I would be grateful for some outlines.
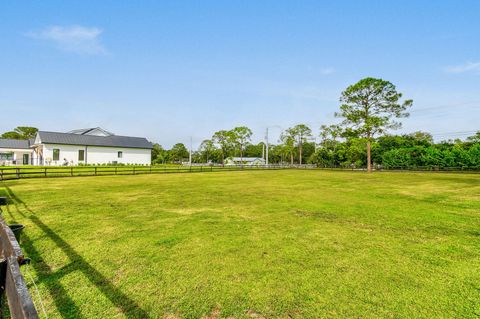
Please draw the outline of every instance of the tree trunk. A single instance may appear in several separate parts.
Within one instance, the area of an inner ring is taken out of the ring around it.
[[[293,152],[294,151],[290,152],[291,158],[291,164],[293,167],[294,161],[294,159]]]
[[[302,165],[302,144],[300,141],[299,148],[299,164]]]
[[[370,138],[368,138],[367,143],[367,170],[369,173],[372,172],[371,154],[371,143]]]

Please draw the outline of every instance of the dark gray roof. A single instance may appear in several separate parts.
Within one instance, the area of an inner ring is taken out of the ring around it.
[[[29,149],[30,147],[30,145],[29,140],[25,140],[7,139],[0,139],[0,148],[17,149]]]
[[[68,133],[51,132],[43,131],[39,131],[38,133],[40,137],[41,143],[56,144],[81,145],[92,146],[120,147],[150,149],[153,147],[151,142],[149,142],[146,138],[121,136],[114,135],[110,136],[103,136],[83,135]]]

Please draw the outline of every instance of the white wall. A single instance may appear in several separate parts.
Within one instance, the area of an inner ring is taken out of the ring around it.
[[[71,145],[64,145],[44,144],[43,153],[44,164],[47,164],[48,159],[52,159],[50,165],[63,165],[65,158],[69,163],[69,165],[78,165],[79,163],[86,164],[111,164],[116,161],[117,163],[151,165],[151,149],[141,149],[114,147],[83,146]],[[53,161],[53,149],[60,149],[59,161]],[[85,161],[78,162],[79,150],[85,150]],[[118,158],[118,152],[120,151],[124,152],[122,158]]]
[[[0,160],[0,165],[9,165],[13,164],[14,161],[16,161],[16,165],[23,165],[23,155],[26,154],[29,156],[28,163],[30,165],[32,152],[31,150],[21,149],[12,149],[0,148],[0,153],[13,153],[13,159],[10,161],[6,161]]]
[[[125,164],[136,164],[151,165],[151,150],[149,149],[122,148],[88,146],[87,153],[87,160],[89,164],[98,163],[96,164],[110,163],[114,161]],[[118,158],[118,151],[124,152],[122,158]]]

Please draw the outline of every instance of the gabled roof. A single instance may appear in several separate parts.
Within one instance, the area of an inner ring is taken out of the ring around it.
[[[15,149],[30,149],[30,145],[29,140],[25,140],[7,139],[0,139],[0,148]]]
[[[94,127],[96,128],[92,128],[78,129],[67,132],[68,133],[83,135],[87,135],[104,136],[110,136],[114,135],[114,134],[99,127]]]
[[[43,131],[39,131],[38,136],[42,144],[59,144],[76,145],[95,146],[118,147],[134,148],[149,149],[153,149],[152,143],[145,138],[138,137],[118,136],[117,135],[107,136],[83,135],[71,133],[64,133]]]

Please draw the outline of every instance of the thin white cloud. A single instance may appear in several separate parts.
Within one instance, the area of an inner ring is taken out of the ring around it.
[[[35,39],[52,42],[61,50],[82,54],[106,54],[107,51],[100,41],[100,37],[103,31],[104,30],[94,27],[86,27],[78,25],[72,26],[51,26],[39,31],[32,31],[25,34],[27,36]]]
[[[335,69],[330,67],[326,68],[324,68],[319,72],[323,75],[329,75],[335,73]]]
[[[452,66],[445,68],[445,71],[449,73],[456,73],[475,72],[480,72],[480,62],[469,62],[460,65]]]

